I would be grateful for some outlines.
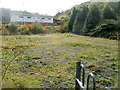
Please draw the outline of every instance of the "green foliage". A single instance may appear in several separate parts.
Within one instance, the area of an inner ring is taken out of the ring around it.
[[[60,27],[60,32],[63,33],[68,32],[68,24],[67,23],[63,23]]]
[[[103,10],[102,18],[105,19],[113,19],[117,20],[116,14],[115,13],[109,5],[106,5]]]
[[[57,34],[50,34],[42,35],[44,34],[34,35],[23,35],[1,36],[4,42],[3,43],[1,47],[2,49],[2,72],[4,76],[5,67],[11,62],[11,63],[8,68],[3,80],[2,81],[2,87],[5,88],[47,88],[45,87],[54,88],[65,88],[63,87],[70,88],[75,88],[75,69],[76,63],[78,60],[82,60],[82,63],[85,65],[86,69],[86,73],[90,72],[94,72],[99,86],[101,88],[100,84],[104,85],[105,86],[109,84],[111,86],[109,87],[115,86],[118,82],[118,76],[117,78],[118,71],[117,67],[118,63],[118,46],[108,45],[86,41],[84,39],[99,41],[100,41],[113,44],[117,44],[117,40],[113,40],[98,38],[89,37],[72,34],[68,33],[60,34],[55,33]],[[81,38],[84,40],[79,40],[77,39]],[[39,43],[41,42],[46,42],[44,43]]]
[[[120,2],[109,2],[109,4],[115,13],[116,15],[120,15],[120,12],[119,14],[120,10],[119,8],[120,6]]]
[[[101,20],[100,12],[96,5],[92,5],[90,9],[86,18],[84,29],[84,35],[86,35],[89,31],[90,33],[91,29],[95,28],[96,24],[97,26]]]
[[[108,38],[113,39],[117,39],[118,35],[117,37],[118,31],[118,25],[117,21],[113,20],[107,20],[103,21],[100,25],[96,26],[93,30],[90,30],[92,31],[88,33],[89,36],[100,37]],[[119,27],[120,27],[120,26],[119,25]]]
[[[30,31],[34,34],[44,33],[43,29],[41,24],[37,23],[33,24],[30,26]]]
[[[1,31],[2,29],[2,35],[25,35],[36,34],[45,33],[45,30],[43,30],[43,26],[41,24],[37,23],[32,24],[28,25],[24,24],[26,25],[18,25],[15,23],[11,23],[3,25]]]
[[[10,23],[8,26],[8,30],[10,33],[11,34],[17,34],[17,25],[14,23]]]
[[[8,26],[4,25],[2,25],[2,28],[0,30],[2,33],[0,33],[2,35],[9,35],[10,32],[8,30]],[[7,28],[7,29],[6,30],[6,28]]]
[[[26,25],[22,25],[17,28],[18,30],[18,34],[21,35],[28,35],[32,34],[31,31],[30,31],[28,26]]]
[[[71,15],[70,18],[68,25],[68,32],[72,32],[73,28],[73,25],[75,20],[76,14],[77,16],[78,10],[75,8],[74,7]]]
[[[79,10],[76,17],[73,27],[73,32],[76,34],[82,34],[83,31],[82,31],[85,21],[87,14],[89,10],[88,7],[84,6],[83,7],[81,11]]]
[[[112,83],[110,80],[103,78],[101,78],[95,81],[103,85],[108,85]]]
[[[111,20],[109,19],[119,20],[120,16],[120,9],[118,9],[120,4],[117,2],[87,2],[83,3],[79,5],[74,6],[72,9],[65,11],[64,12],[64,16],[68,17],[70,18],[68,24],[68,31],[76,34],[85,35],[102,37],[114,39],[118,37],[116,37],[117,31],[115,31],[118,30],[118,29],[115,30],[114,26],[115,25],[112,25],[109,27],[109,25],[104,25],[106,26],[103,25],[107,23],[104,22],[106,19]],[[113,33],[112,34],[111,31],[106,33],[106,30],[104,34],[104,32],[103,27],[107,27],[105,28],[108,29],[113,28],[112,29],[114,30],[112,32],[115,32]],[[59,17],[63,17],[63,13],[62,13],[57,16]],[[73,10],[75,11],[75,9],[78,10],[76,15],[73,11]],[[68,12],[72,12],[71,15],[71,16],[66,13]],[[102,34],[101,31],[99,34],[99,32],[102,28],[103,32],[102,30]],[[98,31],[99,35],[96,35],[96,31],[97,33]],[[89,8],[89,12],[88,13],[87,7]],[[112,20],[109,22],[111,23]],[[110,27],[112,26],[113,26],[113,27]],[[116,27],[118,27],[117,25]],[[99,26],[99,30],[98,28]],[[63,22],[64,24],[64,21]]]
[[[65,22],[68,22],[71,14],[71,11],[70,10],[66,10],[60,13],[59,11],[54,17],[54,18]]]
[[[41,56],[36,56],[32,57],[32,59],[41,59],[43,57]]]

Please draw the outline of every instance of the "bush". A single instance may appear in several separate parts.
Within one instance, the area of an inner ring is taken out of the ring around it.
[[[2,25],[1,29],[0,30],[0,35],[9,35],[9,32],[7,28],[6,30],[6,25]]]
[[[29,28],[30,27],[26,25],[22,25],[18,27],[18,34],[21,35],[28,35],[32,34]]]
[[[12,35],[17,34],[17,25],[14,23],[10,23],[5,25],[3,23],[1,30],[1,35]]]
[[[90,31],[87,35],[96,37],[100,37],[113,39],[117,39],[118,29],[119,28],[120,28],[120,25],[119,27],[117,22],[118,21],[112,20],[106,20],[97,26],[95,27],[97,28],[92,29],[91,32]]]
[[[11,35],[17,34],[17,24],[13,23],[9,23],[8,26],[6,26]]]
[[[2,25],[1,32],[2,35],[18,35],[16,34],[21,35],[25,35],[36,34],[45,33],[45,30],[43,30],[43,26],[39,23],[37,23],[26,25],[18,25],[14,23],[10,23],[8,24]]]
[[[68,24],[66,23],[62,24],[64,25],[60,25],[60,32],[63,33],[68,32]]]
[[[30,31],[34,34],[44,33],[43,26],[42,25],[38,23],[33,23],[35,24],[30,25]]]

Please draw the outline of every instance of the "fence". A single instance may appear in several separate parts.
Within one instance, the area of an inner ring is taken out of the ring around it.
[[[93,90],[96,90],[96,85],[95,76],[91,73],[88,74],[87,79],[87,85],[85,85],[85,68],[83,64],[80,63],[82,62],[77,62],[76,65],[76,84],[75,89],[78,90],[82,89],[85,90],[89,90],[90,77],[91,79],[92,77],[93,83]],[[82,79],[81,80],[81,76],[82,74]],[[82,73],[81,72],[82,70]],[[90,90],[91,90],[91,89],[90,88]]]

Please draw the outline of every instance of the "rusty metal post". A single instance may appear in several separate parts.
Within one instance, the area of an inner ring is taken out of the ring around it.
[[[80,61],[76,63],[76,79],[80,80],[79,81],[82,79],[80,78],[81,74],[80,76],[81,72],[80,73],[81,69],[81,62]],[[80,87],[78,82],[77,81],[77,80],[76,81],[75,89],[78,90],[80,90]]]

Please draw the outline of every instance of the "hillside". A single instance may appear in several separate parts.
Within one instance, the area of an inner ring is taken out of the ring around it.
[[[102,3],[94,2],[86,2],[84,3],[83,3],[79,5],[77,5],[73,7],[69,10],[64,11],[60,13],[60,12],[56,14],[55,18],[63,21],[68,24],[68,29],[67,27],[66,31],[69,32],[81,35],[97,37],[100,37],[113,39],[117,39],[118,31],[120,27],[119,23],[118,25],[118,20],[120,20],[120,10],[118,9],[120,4],[116,2],[111,2],[107,3],[109,2],[104,3],[100,2]]]

